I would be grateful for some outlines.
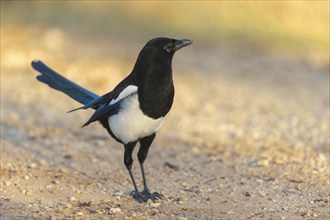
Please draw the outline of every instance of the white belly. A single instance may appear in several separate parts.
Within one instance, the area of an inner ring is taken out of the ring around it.
[[[124,98],[121,109],[119,113],[108,118],[108,122],[111,130],[114,135],[125,144],[135,141],[139,139],[150,135],[157,131],[162,125],[165,117],[162,117],[157,119],[153,119],[143,114],[143,113],[139,107],[138,97],[136,93]]]

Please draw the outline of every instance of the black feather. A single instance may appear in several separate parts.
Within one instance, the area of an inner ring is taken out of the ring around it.
[[[65,78],[51,69],[42,62],[40,61],[33,61],[32,63],[32,67],[36,70],[42,74],[36,77],[39,81],[44,83],[57,90],[61,91],[75,100],[85,105],[85,104],[90,102],[95,99],[99,98],[99,96],[87,90],[73,82]]]

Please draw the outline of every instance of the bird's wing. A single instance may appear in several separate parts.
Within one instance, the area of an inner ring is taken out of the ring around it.
[[[84,106],[74,109],[68,112],[71,112],[82,109],[87,109],[89,108],[98,109],[98,107],[105,103],[112,104],[113,104],[118,101],[130,94],[137,91],[137,87],[134,82],[134,75],[129,75],[123,80],[110,92],[102,96],[92,100],[84,105]]]
[[[108,117],[114,114],[118,113],[119,109],[120,111],[120,106],[121,102],[117,102],[117,103],[110,105],[106,103],[105,103],[98,107],[98,108],[85,124],[82,127],[86,126],[93,122],[100,120],[106,117]]]
[[[61,91],[75,100],[85,105],[93,100],[101,98],[99,96],[69,80],[65,78],[51,69],[41,61],[33,61],[32,63],[32,67],[36,70],[42,74],[37,76],[37,78],[40,81],[48,85],[52,88]]]
[[[137,93],[138,87],[134,85],[129,85],[125,87],[121,86],[117,87],[112,91],[112,99],[100,105],[91,117],[82,127],[86,126],[95,121],[101,120],[101,119],[109,117],[112,115],[117,114],[120,109],[122,101],[127,97],[135,93]],[[115,94],[117,95],[113,95],[113,94]]]
[[[102,104],[107,102],[113,98],[113,93],[112,91],[104,95],[94,99],[89,102],[83,106],[73,109],[67,112],[69,113],[82,109],[86,109],[91,108],[96,109]]]

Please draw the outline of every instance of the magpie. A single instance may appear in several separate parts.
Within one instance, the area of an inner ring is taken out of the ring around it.
[[[175,52],[180,49],[192,43],[190,39],[176,39],[160,37],[149,40],[141,50],[131,73],[125,78],[111,91],[101,96],[99,96],[88,90],[67,79],[56,72],[39,60],[32,61],[32,67],[41,74],[35,78],[41,82],[46,84],[55,90],[59,90],[82,104],[81,107],[68,111],[71,112],[82,109],[94,109],[95,111],[83,126],[86,126],[98,120],[111,136],[115,140],[124,145],[124,162],[134,187],[134,191],[131,194],[137,201],[142,202],[158,199],[162,196],[157,192],[151,193],[147,185],[144,168],[144,163],[151,145],[167,114],[170,110],[172,106],[174,97],[174,89],[172,73],[172,59]],[[144,189],[139,192],[132,170],[132,163],[133,165],[132,152],[139,141],[140,147],[137,155],[142,174]]]

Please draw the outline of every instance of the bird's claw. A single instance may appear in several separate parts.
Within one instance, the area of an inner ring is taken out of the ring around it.
[[[138,191],[132,191],[131,194],[131,196],[139,202],[147,202],[147,200],[145,200],[144,196]]]
[[[138,201],[139,202],[147,202],[148,200],[152,200],[152,201],[160,199],[163,196],[157,192],[151,193],[150,194],[149,190],[144,190],[141,192],[137,191],[136,193],[136,191],[132,191],[131,193],[132,197]]]

